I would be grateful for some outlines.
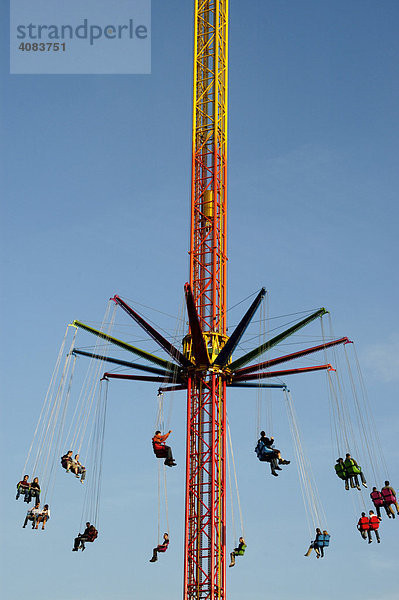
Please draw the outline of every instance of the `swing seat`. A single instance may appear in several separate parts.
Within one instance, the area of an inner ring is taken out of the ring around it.
[[[98,531],[93,527],[92,529],[87,536],[87,539],[84,541],[90,542],[94,542],[96,538],[97,540],[98,535]]]
[[[268,462],[270,463],[272,459],[272,455],[261,455],[261,456],[257,458],[262,462]]]
[[[330,536],[329,534],[323,534],[324,539],[323,542],[323,547],[327,547],[329,546]]]
[[[266,462],[270,463],[272,462],[272,458],[271,456],[269,457],[263,457],[259,459],[262,462]]]
[[[259,444],[259,442],[255,449],[256,455],[257,453],[257,458],[262,462],[271,462],[272,459],[275,453],[273,449],[271,449],[267,448],[264,444]]]
[[[157,447],[154,445],[153,444],[153,449],[154,453],[157,458],[167,458],[167,451],[165,447]]]
[[[68,468],[68,461],[69,463],[70,468],[72,464],[72,461],[61,460],[61,464],[62,468],[64,468],[66,471]]]

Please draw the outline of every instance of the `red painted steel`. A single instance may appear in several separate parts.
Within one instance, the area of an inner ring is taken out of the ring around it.
[[[286,375],[317,371],[322,370],[334,370],[330,364],[326,364],[324,365],[314,366],[287,370],[277,371],[264,372],[253,374],[244,375],[239,377],[234,377],[232,381],[235,382],[241,382],[265,378],[278,377],[282,377]]]
[[[253,373],[254,371],[258,371],[264,368],[268,368],[275,365],[302,357],[312,353],[316,352],[335,346],[335,345],[351,343],[347,336],[339,339],[293,353],[265,361],[256,365],[252,365],[235,371],[235,376],[241,376],[248,373]]]
[[[104,373],[103,377],[107,379],[120,379],[131,380],[152,382],[165,383],[176,383],[176,378],[172,377],[158,377],[146,376],[132,375],[116,373]]]
[[[227,161],[226,155],[227,139],[227,0],[196,0],[195,5],[192,182],[190,251],[190,283],[195,305],[211,363],[219,352],[226,338],[226,177]],[[185,537],[184,600],[219,600],[225,597],[225,544],[224,540],[225,520],[225,385],[220,372],[198,366],[189,376],[187,403],[186,516]]]

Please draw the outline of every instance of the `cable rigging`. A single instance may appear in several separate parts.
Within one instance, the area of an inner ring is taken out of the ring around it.
[[[320,500],[310,461],[305,452],[303,443],[295,411],[291,394],[289,390],[284,389],[284,394],[289,424],[294,444],[294,448],[298,470],[303,500],[306,512],[310,536],[312,536],[312,532],[317,528],[321,528],[321,523],[327,528],[327,522],[324,510]]]
[[[88,521],[98,529],[99,525],[100,504],[101,494],[103,463],[104,440],[106,421],[108,393],[108,381],[102,380],[99,387],[97,395],[97,401],[94,409],[92,423],[91,442],[89,452],[87,458],[87,462],[90,467],[88,470],[87,483],[83,505],[80,526],[81,530],[84,523]]]
[[[227,467],[230,497],[231,512],[233,536],[234,541],[238,539],[238,545],[230,554],[230,567],[235,566],[235,557],[244,555],[247,546],[245,542],[245,534],[242,510],[239,491],[237,474],[236,469],[230,426],[228,417],[226,415],[227,433],[228,442],[227,447]],[[240,536],[237,537],[234,512],[234,504],[232,486],[231,465],[233,470],[235,487],[237,502],[240,524]]]
[[[41,486],[42,498],[48,500],[55,478],[55,461],[60,449],[67,411],[70,399],[72,381],[75,367],[75,363],[71,354],[76,340],[76,333],[75,331],[61,372],[61,364],[65,349],[69,328],[67,327],[57,358],[50,382],[23,469],[23,472],[30,471],[32,479],[38,478]]]

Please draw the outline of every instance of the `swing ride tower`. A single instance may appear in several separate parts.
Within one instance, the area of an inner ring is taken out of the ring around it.
[[[326,341],[323,332],[323,343],[287,354],[270,356],[270,351],[327,312],[323,307],[303,316],[296,316],[270,337],[265,334],[259,346],[239,356],[233,356],[247,328],[266,294],[265,287],[260,290],[239,322],[227,335],[226,313],[227,257],[227,121],[228,63],[228,0],[195,0],[192,155],[191,194],[190,265],[189,281],[184,287],[189,327],[187,334],[175,346],[118,295],[111,298],[157,345],[168,357],[148,352],[111,335],[115,312],[108,324],[109,305],[100,330],[75,319],[71,325],[97,337],[98,341],[92,353],[75,347],[76,330],[59,379],[58,374],[66,339],[65,335],[24,469],[24,473],[33,448],[31,473],[39,473],[45,495],[50,488],[62,439],[76,356],[84,356],[101,363],[88,373],[72,417],[70,431],[75,418],[77,424],[68,447],[80,449],[89,421],[93,421],[91,458],[86,499],[81,515],[98,527],[102,456],[106,415],[108,382],[95,404],[94,397],[100,373],[106,363],[114,370],[103,374],[102,380],[115,379],[158,383],[158,393],[181,390],[187,393],[184,577],[183,600],[226,600],[226,393],[227,388],[279,388],[284,390],[302,484],[303,497],[308,499],[314,526],[321,525],[321,517],[309,478],[310,469],[305,461],[293,407],[286,384],[280,380],[289,375],[334,370],[324,355],[324,364],[272,370],[275,366],[351,342],[347,337]],[[342,388],[338,381],[336,394],[333,389],[336,416],[348,415],[341,398]],[[107,354],[113,347],[136,356],[140,358],[138,362]],[[155,458],[165,458],[165,496],[166,492],[166,466],[175,466],[166,453],[158,453],[154,443]],[[374,433],[371,429],[365,437],[366,446]],[[263,383],[268,378],[277,379],[278,383]],[[305,311],[284,316],[303,315]],[[347,433],[343,442],[349,447]],[[269,460],[258,455],[259,461]],[[268,352],[266,360],[260,358]]]
[[[226,341],[226,230],[227,176],[227,77],[228,33],[228,0],[195,0],[193,100],[192,163],[190,253],[190,287],[203,338],[194,323],[190,322],[190,333],[185,339],[185,353],[196,366],[189,371],[187,393],[186,497],[184,579],[184,600],[217,600],[225,597],[226,554],[225,549],[225,509],[226,383],[217,365],[211,366]]]
[[[144,360],[146,365],[76,349],[72,353],[140,372],[134,374],[106,372],[102,378],[158,382],[160,393],[177,390],[187,390],[187,425],[185,515],[184,587],[183,600],[226,600],[226,562],[225,536],[226,530],[225,464],[226,448],[226,387],[287,389],[283,383],[260,383],[264,379],[331,369],[330,364],[271,371],[271,367],[349,342],[348,338],[342,338],[264,361],[247,365],[328,311],[322,307],[233,361],[232,356],[266,293],[265,287],[261,289],[231,335],[226,336],[226,268],[227,160],[228,0],[195,0],[193,104],[190,257],[190,277],[184,288],[190,330],[182,341],[182,351],[166,339],[117,294],[112,298],[170,357],[166,360],[76,320],[72,324]]]

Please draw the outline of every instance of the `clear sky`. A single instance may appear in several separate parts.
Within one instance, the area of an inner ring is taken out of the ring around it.
[[[178,467],[168,471],[171,547],[156,565],[148,563],[157,535],[157,467],[150,445],[155,419],[157,386],[111,381],[104,455],[100,538],[82,554],[70,552],[81,518],[83,488],[59,471],[49,524],[45,532],[21,528],[26,505],[14,495],[65,328],[73,319],[101,323],[108,298],[116,294],[176,316],[170,318],[143,308],[144,313],[170,332],[175,330],[188,271],[193,21],[193,2],[152,2],[152,74],[115,76],[9,75],[8,40],[8,2],[1,0],[1,171],[2,426],[2,597],[11,600],[109,600],[174,600],[181,596],[183,556],[185,419],[185,392],[174,394],[170,437]],[[355,340],[392,484],[399,488],[397,387],[399,375],[398,279],[398,30],[399,8],[397,1],[345,0],[265,0],[246,3],[230,1],[228,305],[232,306],[264,285],[269,293],[270,315],[277,316],[324,306],[331,311],[335,333]],[[381,545],[364,543],[355,529],[359,505],[334,475],[327,389],[324,374],[310,374],[288,380],[333,540],[324,560],[302,557],[310,540],[294,459],[278,478],[272,478],[253,453],[256,419],[256,391],[230,393],[228,409],[233,437],[248,551],[227,574],[228,600],[341,598],[397,600],[399,518],[381,523]],[[278,446],[293,459],[293,449],[281,394],[273,393],[273,431]],[[119,332],[130,323],[118,312]],[[233,326],[246,306],[232,312]],[[139,339],[133,328],[125,338]],[[229,529],[228,546],[236,543]],[[93,343],[82,336],[82,345]]]

